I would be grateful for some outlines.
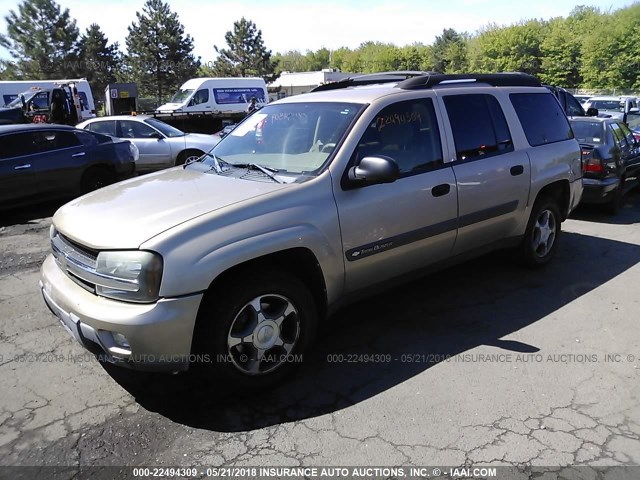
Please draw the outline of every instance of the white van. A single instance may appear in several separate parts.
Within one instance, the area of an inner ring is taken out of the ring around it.
[[[184,83],[172,98],[171,102],[158,107],[157,112],[197,112],[236,113],[246,111],[249,102],[252,97],[256,98],[259,107],[269,102],[266,85],[263,79],[258,77],[234,77],[232,78],[199,78],[191,79]]]
[[[6,107],[22,93],[28,92],[36,87],[43,89],[51,89],[61,84],[65,85],[71,83],[75,84],[80,98],[82,119],[92,118],[96,116],[96,112],[95,105],[90,86],[87,80],[83,78],[83,79],[42,80],[14,81],[0,81],[0,107]],[[45,91],[38,100],[44,106],[49,106],[50,98],[43,98],[47,95]]]

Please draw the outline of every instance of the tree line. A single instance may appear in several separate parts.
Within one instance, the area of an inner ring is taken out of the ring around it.
[[[543,82],[568,88],[640,90],[640,2],[618,10],[604,12],[594,7],[578,6],[568,16],[544,20],[532,19],[505,26],[489,24],[474,33],[462,32],[447,28],[430,44],[419,43],[403,46],[372,41],[361,44],[358,48],[320,49],[303,53],[297,50],[273,54],[264,44],[262,33],[251,20],[240,18],[225,35],[226,47],[213,46],[216,60],[205,65],[194,53],[193,37],[185,32],[177,14],[163,0],[147,0],[128,28],[124,49],[117,43],[111,43],[98,24],[92,24],[81,34],[68,9],[63,9],[53,0],[25,0],[4,17],[8,32],[0,37],[0,44],[9,50],[12,60],[0,62],[0,80],[18,80],[87,77],[96,96],[100,95],[110,82],[137,82],[141,95],[164,101],[187,79],[199,76],[259,76],[270,82],[284,71],[314,71],[326,68],[336,68],[344,72],[363,73],[394,70],[419,70],[449,73],[519,71],[538,76]]]
[[[471,34],[447,28],[430,44],[417,43],[400,47],[393,44],[377,42],[365,42],[355,49],[341,48],[331,51],[325,48],[304,53],[294,50],[274,55],[281,71],[312,71],[324,68],[336,68],[344,72],[372,73],[379,71],[406,70],[434,71],[444,73],[453,73],[519,71],[537,76],[545,83],[567,88],[640,90],[640,2],[612,12],[604,12],[594,7],[576,6],[568,16],[544,20],[533,19],[506,26],[490,24]]]

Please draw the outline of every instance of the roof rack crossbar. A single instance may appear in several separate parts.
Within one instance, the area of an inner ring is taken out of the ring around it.
[[[522,86],[541,87],[541,82],[535,77],[524,73],[516,72],[508,72],[504,73],[480,74],[438,74],[418,76],[403,81],[397,85],[397,88],[409,90],[433,88],[434,86],[451,84],[480,83],[487,84],[493,86]]]
[[[436,75],[436,72],[422,71],[400,70],[402,71],[388,71],[369,74],[356,75],[334,82],[324,84],[314,88],[311,92],[325,91],[330,90],[346,88],[352,86],[377,84],[386,83],[402,82],[408,79],[429,75]]]

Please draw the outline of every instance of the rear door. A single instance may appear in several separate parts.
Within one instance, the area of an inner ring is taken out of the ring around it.
[[[31,132],[32,141],[35,152],[32,159],[34,173],[37,177],[38,190],[44,195],[57,195],[75,192],[79,187],[80,177],[85,165],[87,152],[85,147],[76,136],[73,131],[63,130],[40,130]]]
[[[0,143],[2,147],[0,150],[0,202],[4,205],[21,202],[38,196],[38,190],[34,173],[32,153],[30,146],[30,133],[16,133],[14,134],[7,134],[0,136]]]
[[[459,217],[458,236],[454,250],[455,255],[516,235],[527,206],[531,179],[530,161],[525,151],[516,151],[505,116],[499,101],[494,95],[486,93],[462,94],[448,94],[444,91],[439,101],[450,123],[454,146],[450,160],[457,184]]]

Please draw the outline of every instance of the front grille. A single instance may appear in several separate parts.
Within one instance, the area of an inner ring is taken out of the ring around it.
[[[52,251],[57,264],[65,273],[69,278],[84,289],[95,294],[95,284],[89,279],[91,272],[95,272],[96,268],[98,252],[87,247],[81,245],[56,231],[51,239]]]

